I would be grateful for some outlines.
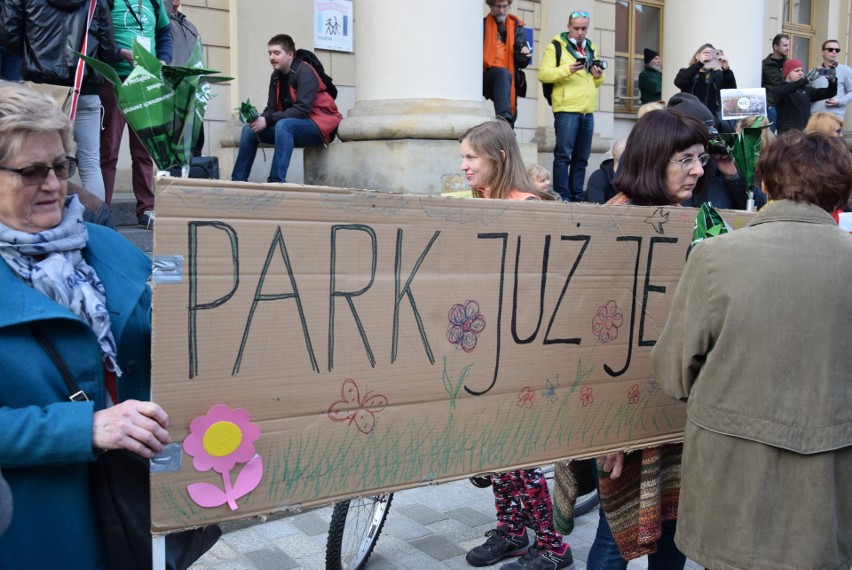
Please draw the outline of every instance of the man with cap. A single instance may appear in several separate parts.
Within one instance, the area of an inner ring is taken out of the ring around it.
[[[681,204],[687,207],[697,207],[706,202],[711,203],[714,208],[746,210],[749,191],[739,173],[733,160],[717,137],[718,133],[714,126],[714,116],[709,110],[696,96],[686,93],[678,93],[671,97],[667,105],[667,109],[695,117],[707,127],[710,134],[710,144],[708,150],[710,159],[704,168],[705,186],[702,192],[691,197]],[[758,187],[752,189],[756,209],[762,207],[766,202],[766,197]]]
[[[804,130],[811,113],[811,103],[831,98],[837,94],[837,79],[833,75],[827,77],[827,86],[820,88],[810,85],[819,78],[819,68],[814,69],[805,77],[803,64],[800,60],[790,59],[783,65],[783,73],[786,80],[775,91],[774,97],[777,113],[777,130],[778,134],[794,129]]]
[[[486,0],[486,4],[490,7],[490,14],[484,18],[483,69],[483,96],[487,99],[493,101],[497,117],[505,120],[513,127],[517,116],[517,97],[526,95],[525,82],[519,94],[520,85],[516,81],[517,71],[527,66],[532,58],[524,29],[524,22],[508,12],[513,0]]]
[[[644,69],[640,74],[638,80],[638,86],[640,93],[640,100],[642,104],[659,101],[661,100],[662,84],[661,61],[658,53],[648,48],[644,48]]]

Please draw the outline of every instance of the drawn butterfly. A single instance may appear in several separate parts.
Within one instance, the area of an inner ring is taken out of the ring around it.
[[[362,398],[356,382],[352,379],[346,379],[341,388],[341,399],[332,403],[327,412],[328,417],[333,421],[354,423],[357,429],[364,434],[371,433],[377,421],[376,414],[384,410],[388,403],[387,399],[384,395],[367,392]]]

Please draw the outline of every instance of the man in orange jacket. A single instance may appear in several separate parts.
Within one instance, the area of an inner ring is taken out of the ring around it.
[[[506,120],[512,127],[517,117],[516,96],[525,96],[527,84],[520,85],[516,79],[517,71],[527,66],[531,59],[531,47],[527,42],[523,21],[508,13],[513,0],[485,0],[490,9],[490,14],[484,18],[483,73],[483,97],[493,101],[497,117]]]

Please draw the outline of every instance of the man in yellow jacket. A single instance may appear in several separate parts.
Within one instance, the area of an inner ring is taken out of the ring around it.
[[[568,31],[555,36],[546,48],[539,68],[538,77],[543,84],[553,84],[552,99],[556,137],[554,152],[553,175],[554,188],[565,201],[581,201],[585,199],[584,182],[594,131],[594,113],[597,101],[597,90],[604,81],[603,70],[596,54],[597,48],[586,36],[589,28],[589,12],[575,11],[569,16]],[[554,42],[558,43],[560,52],[557,65],[557,50]]]

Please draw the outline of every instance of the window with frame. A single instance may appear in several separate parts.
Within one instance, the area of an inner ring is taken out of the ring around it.
[[[616,112],[635,112],[641,105],[637,79],[644,68],[644,51],[647,47],[661,55],[662,51],[663,9],[665,0],[617,0],[615,4],[616,8],[614,77],[615,83],[615,92],[614,107]]]
[[[806,69],[813,67],[810,56],[815,34],[813,23],[813,0],[784,0],[783,7],[783,17],[782,32],[790,35],[791,45],[788,57],[792,59],[797,59],[805,63]]]

